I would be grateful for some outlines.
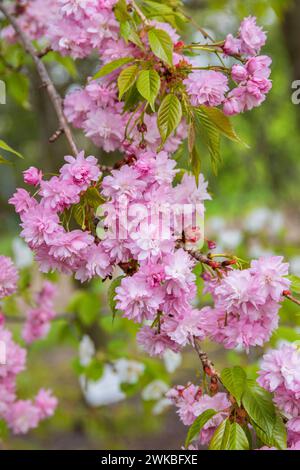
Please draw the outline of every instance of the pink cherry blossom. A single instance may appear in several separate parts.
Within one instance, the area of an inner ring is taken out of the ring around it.
[[[39,185],[42,180],[43,175],[42,171],[32,166],[23,172],[24,178],[24,182],[30,185],[37,186]]]
[[[218,106],[224,102],[225,94],[228,90],[228,80],[226,76],[219,72],[207,70],[209,71],[196,71],[191,73],[188,78],[184,80],[187,92],[190,96],[192,105],[195,106],[203,105],[210,106]]]
[[[261,47],[265,45],[266,39],[266,34],[261,27],[257,26],[256,22],[256,18],[249,16],[243,20],[240,26],[239,31],[239,36],[241,40],[241,53],[248,56],[252,56],[257,55],[260,51]]]
[[[69,156],[65,157],[66,164],[61,167],[60,172],[62,179],[62,184],[65,184],[69,181],[76,186],[82,191],[88,188],[92,182],[97,182],[100,176],[100,171],[95,157],[91,156],[84,158],[84,152],[80,152],[76,158]]]

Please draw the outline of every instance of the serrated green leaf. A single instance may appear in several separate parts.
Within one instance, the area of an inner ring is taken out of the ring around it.
[[[159,108],[157,118],[157,124],[163,144],[172,132],[176,129],[180,122],[182,117],[182,110],[180,102],[178,98],[173,94],[167,94],[164,98]]]
[[[215,174],[217,174],[219,166],[221,162],[220,145],[220,132],[213,122],[209,118],[206,113],[203,112],[201,108],[193,108],[194,112],[196,133],[199,135],[208,149],[211,159],[212,168]]]
[[[220,132],[222,134],[231,140],[241,143],[241,141],[234,129],[229,118],[219,109],[215,107],[200,106],[200,108],[217,128]]]
[[[190,155],[190,160],[192,172],[195,177],[196,185],[198,186],[199,181],[199,177],[201,170],[201,159],[198,148],[197,149],[195,145]]]
[[[170,66],[174,65],[173,64],[173,44],[171,39],[169,35],[164,30],[154,28],[149,30],[148,36],[150,47],[153,53],[159,58]]]
[[[161,83],[159,75],[155,70],[144,70],[139,73],[136,83],[137,89],[143,98],[147,100],[151,106],[152,110],[155,111],[155,105],[154,107],[155,100],[159,92],[160,88],[160,83]]]
[[[207,409],[199,416],[198,416],[190,427],[187,436],[185,443],[185,448],[187,448],[190,443],[194,438],[198,436],[201,430],[206,423],[217,413],[215,410],[211,409]]]
[[[242,396],[242,403],[246,411],[249,416],[266,434],[270,438],[271,438],[275,423],[276,419],[276,412],[275,407],[273,403],[271,394],[258,385],[255,380],[247,379],[247,383],[244,392]]]
[[[242,368],[238,366],[234,366],[233,368],[226,368],[222,371],[221,376],[221,380],[224,386],[236,400],[239,406],[241,405],[241,398],[245,389],[247,383],[246,381],[247,377],[245,372]]]
[[[125,94],[123,99],[124,103],[124,107],[123,108],[124,112],[129,111],[133,111],[140,100],[140,95],[136,87],[135,83]]]
[[[119,22],[123,22],[129,20],[131,20],[131,17],[127,9],[127,4],[126,0],[118,0],[113,9],[116,18]]]
[[[132,65],[121,71],[119,76],[118,79],[119,99],[121,99],[125,92],[127,91],[134,85],[138,71],[138,66],[136,65]]]
[[[209,450],[225,450],[228,445],[228,444],[230,425],[228,418],[226,420],[222,421],[222,422],[218,427],[215,432],[210,442],[209,446]]]
[[[131,62],[135,60],[133,57],[127,57],[123,58],[120,58],[106,64],[94,75],[93,79],[97,79],[107,75],[121,67],[126,64]]]
[[[280,415],[277,412],[276,416],[276,420],[273,429],[272,435],[268,436],[255,422],[251,421],[253,427],[258,438],[261,442],[269,447],[275,447],[281,450],[285,450],[287,447],[287,433],[286,428]]]
[[[96,187],[89,187],[84,195],[84,198],[88,204],[92,207],[96,209],[105,202],[106,202],[105,198],[103,198]]]
[[[120,286],[121,282],[124,277],[123,275],[122,275],[113,280],[110,285],[108,291],[108,299],[109,303],[113,316],[113,321],[118,311],[116,308],[117,301],[115,299],[116,291],[115,293],[116,288]]]
[[[83,204],[79,203],[75,205],[74,204],[72,214],[75,220],[80,227],[84,230],[85,228],[85,209]]]
[[[243,429],[238,423],[234,422],[230,424],[229,430],[229,434],[228,443],[226,449],[227,450],[249,450],[249,443],[246,435]]]
[[[22,155],[22,154],[15,150],[11,147],[4,141],[0,139],[0,148],[4,150],[10,152],[8,153],[12,153],[22,159],[25,158]]]

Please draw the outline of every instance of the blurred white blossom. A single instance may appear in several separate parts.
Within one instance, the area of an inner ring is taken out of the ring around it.
[[[121,391],[120,385],[121,381],[119,375],[116,373],[111,365],[105,365],[102,377],[96,381],[87,380],[85,376],[80,376],[80,383],[83,394],[87,403],[91,406],[95,407],[103,405],[107,405],[115,403],[124,400],[126,397],[125,393]]]
[[[145,387],[142,392],[142,398],[147,401],[150,400],[158,400],[162,398],[165,394],[168,391],[169,387],[166,383],[161,380],[154,380]]]
[[[95,353],[95,346],[93,342],[89,336],[88,335],[84,335],[80,342],[79,347],[79,360],[81,365],[85,367],[85,366],[89,365]]]
[[[114,368],[120,379],[120,382],[125,383],[132,384],[136,383],[139,379],[140,375],[142,375],[145,369],[145,364],[135,361],[129,360],[122,358],[114,362]]]
[[[13,239],[12,244],[13,255],[16,266],[21,269],[32,265],[33,261],[33,256],[32,252],[26,244],[19,238],[17,237]]]
[[[168,398],[163,398],[158,401],[157,402],[152,409],[153,416],[154,415],[158,415],[164,412],[168,407],[172,405],[172,401]]]
[[[180,353],[177,353],[169,349],[168,349],[163,353],[163,358],[166,369],[169,373],[172,373],[181,365],[182,361],[182,357]]]

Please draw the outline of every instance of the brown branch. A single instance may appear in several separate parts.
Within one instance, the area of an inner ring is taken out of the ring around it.
[[[291,301],[299,306],[300,306],[300,300],[299,300],[293,296],[292,296],[290,291],[284,291],[282,295]]]
[[[9,21],[17,34],[23,47],[32,58],[34,62],[41,80],[47,91],[57,115],[59,123],[59,127],[63,129],[72,152],[76,155],[79,153],[73,137],[62,108],[62,100],[55,87],[44,64],[40,59],[38,53],[32,44],[26,33],[22,30],[14,17],[1,2],[0,5],[0,10]]]
[[[26,318],[25,316],[20,316],[14,315],[16,316],[5,316],[5,322],[8,323],[21,323],[19,324],[25,323],[27,319]],[[69,320],[73,321],[75,318],[75,314],[69,313],[71,314],[65,313],[61,314],[60,314],[55,317],[54,317],[52,321],[66,320],[68,321]]]
[[[208,357],[207,353],[202,350],[198,342],[196,337],[194,337],[194,349],[195,349],[202,364],[203,369],[206,374],[211,377],[214,377],[221,381],[220,375],[216,369],[215,368],[213,363]]]

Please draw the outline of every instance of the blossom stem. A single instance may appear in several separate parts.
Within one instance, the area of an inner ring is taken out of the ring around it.
[[[5,316],[5,322],[8,323],[25,323],[26,321],[26,317],[24,316],[12,315],[14,316]],[[54,317],[52,321],[66,320],[67,322],[68,320],[73,321],[75,318],[75,314],[63,313],[65,314],[60,314]]]
[[[300,300],[299,300],[293,296],[288,292],[286,294],[284,291],[283,296],[285,297],[299,306],[300,306]]]
[[[135,10],[138,15],[141,19],[143,23],[147,25],[149,22],[149,21],[137,4],[135,1],[136,0],[131,0],[131,4],[132,6]]]
[[[43,84],[47,90],[49,96],[57,115],[59,123],[59,127],[63,130],[72,152],[76,155],[79,153],[70,128],[65,117],[62,106],[62,100],[55,87],[44,64],[41,60],[38,52],[32,44],[26,33],[21,28],[16,20],[9,12],[6,7],[0,2],[0,10],[9,21],[19,37],[21,43],[28,54],[32,57],[39,75]]]
[[[197,353],[200,360],[201,361],[204,372],[209,376],[213,376],[215,377],[221,382],[220,374],[218,372],[215,368],[213,362],[208,358],[208,354],[202,350],[195,336],[194,339],[194,348]]]

